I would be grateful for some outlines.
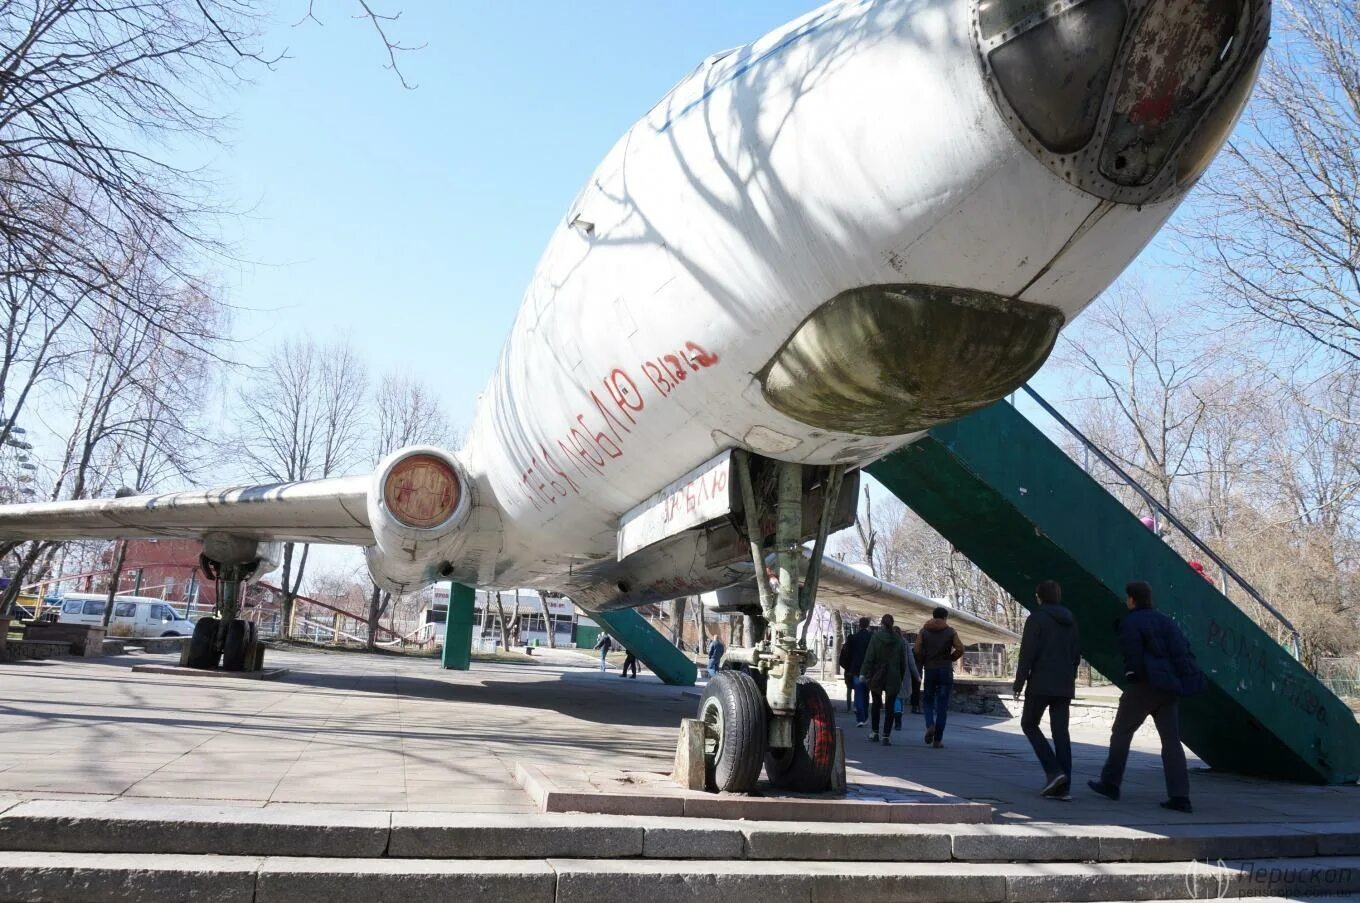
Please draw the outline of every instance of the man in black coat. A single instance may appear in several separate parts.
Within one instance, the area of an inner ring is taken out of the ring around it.
[[[871,623],[869,617],[860,617],[857,632],[847,639],[841,651],[838,661],[846,683],[847,695],[847,711],[851,710],[851,697],[858,727],[863,727],[868,720],[868,710],[867,687],[859,675],[873,635],[869,628]]]
[[[1080,661],[1079,636],[1074,616],[1061,602],[1061,587],[1056,581],[1046,580],[1036,586],[1035,595],[1040,607],[1028,617],[1024,627],[1014,688],[1017,699],[1024,692],[1025,698],[1021,726],[1045,771],[1046,781],[1041,795],[1051,799],[1070,800],[1072,758],[1069,725],[1070,702],[1075,695],[1076,676]],[[1044,712],[1048,712],[1053,741],[1051,747],[1040,726]]]
[[[1121,697],[1113,726],[1109,752],[1099,781],[1087,782],[1094,792],[1117,801],[1132,739],[1139,727],[1151,715],[1162,743],[1161,753],[1168,798],[1160,806],[1177,811],[1192,813],[1186,758],[1179,737],[1178,697],[1196,694],[1204,688],[1205,678],[1198,668],[1182,630],[1168,617],[1152,608],[1151,587],[1140,580],[1126,586],[1126,604],[1130,611],[1118,623],[1119,640],[1129,685]]]

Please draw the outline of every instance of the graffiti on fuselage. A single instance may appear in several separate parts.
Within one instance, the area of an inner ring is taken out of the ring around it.
[[[680,348],[648,359],[631,368],[616,367],[598,382],[598,388],[590,389],[565,428],[553,440],[539,443],[535,454],[519,462],[519,483],[527,499],[540,511],[581,492],[580,483],[605,474],[612,463],[628,453],[630,437],[650,404],[664,403],[673,398],[686,382],[719,363],[720,357],[690,340]]]

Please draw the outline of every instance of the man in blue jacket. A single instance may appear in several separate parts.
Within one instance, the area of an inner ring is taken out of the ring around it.
[[[847,686],[847,696],[853,695],[853,707],[858,728],[866,725],[868,714],[867,685],[861,677],[860,673],[873,633],[869,628],[871,620],[867,617],[861,617],[858,621],[858,631],[847,640],[842,648],[838,663],[842,669]]]
[[[1056,581],[1046,580],[1036,585],[1035,596],[1039,606],[1025,622],[1013,692],[1018,699],[1024,691],[1025,697],[1021,726],[1046,773],[1046,783],[1040,795],[1050,799],[1071,800],[1072,755],[1069,728],[1070,704],[1075,695],[1076,678],[1081,656],[1078,629],[1072,612],[1062,605],[1061,587]],[[1044,712],[1048,712],[1053,741],[1052,747],[1042,731],[1041,724]]]
[[[1109,752],[1099,780],[1087,782],[1092,791],[1117,801],[1133,735],[1148,717],[1152,717],[1161,741],[1161,753],[1168,798],[1160,804],[1164,808],[1189,813],[1193,811],[1189,795],[1188,769],[1179,734],[1178,697],[1201,692],[1204,682],[1182,631],[1169,617],[1153,609],[1151,588],[1146,582],[1136,581],[1126,586],[1126,604],[1130,612],[1121,619],[1118,627],[1119,641],[1125,664],[1125,677],[1131,683],[1121,697],[1113,726]]]

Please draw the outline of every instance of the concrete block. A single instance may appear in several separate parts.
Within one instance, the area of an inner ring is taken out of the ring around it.
[[[746,841],[743,831],[736,826],[715,825],[709,821],[701,827],[695,826],[685,827],[663,824],[658,820],[658,824],[649,824],[644,828],[643,856],[649,858],[672,859],[742,859],[746,854]]]
[[[629,862],[552,861],[558,875],[558,903],[592,903],[604,899],[644,900],[648,903],[670,903],[676,901],[740,900],[744,903],[803,901],[847,901],[851,903],[937,903],[941,900],[983,903],[1005,900],[1005,878],[998,873],[978,872],[987,866],[962,867],[943,863],[766,862],[691,862],[664,860]],[[947,897],[940,889],[948,887]]]
[[[779,821],[850,822],[886,823],[889,819],[889,807],[881,803],[865,803],[834,799],[768,798],[715,794],[704,797],[687,797],[683,799],[684,809],[683,814],[689,817]]]
[[[392,826],[387,855],[394,857],[460,859],[467,858],[497,859],[562,857],[569,858],[607,858],[636,857],[644,854],[644,829],[640,826],[619,824],[618,819],[587,815],[564,816],[469,814],[429,812],[396,812],[392,814]]]
[[[0,849],[81,853],[154,853],[171,850],[187,854],[322,856],[381,856],[387,847],[390,817],[388,812],[342,811],[315,809],[281,809],[231,806],[146,804],[70,801],[30,801],[0,814]]]
[[[993,822],[994,810],[989,804],[959,801],[951,803],[888,804],[889,822],[896,824],[983,824]]]
[[[705,734],[705,726],[699,719],[682,719],[678,739],[671,779],[682,788],[701,792],[706,786],[706,771],[704,754]]]
[[[257,870],[262,860],[258,857],[149,855],[131,858],[124,854],[82,854],[39,852],[0,852],[0,897],[7,901],[53,901],[78,900],[82,903],[139,903],[150,900],[177,901],[192,900],[196,903],[253,903]]]
[[[1046,863],[1041,865],[1019,864],[1004,866],[1006,899],[1015,903],[1047,903],[1056,899],[1078,903],[1090,901],[1196,898],[1219,898],[1218,887],[1229,888],[1234,876],[1230,870],[1205,865],[1200,873],[1192,872],[1183,864],[1164,865],[1120,863]]]
[[[1265,826],[1258,824],[1202,824],[1198,825],[1148,827],[1135,833],[1128,839],[1102,840],[1101,860],[1110,861],[1116,858],[1108,854],[1117,849],[1126,853],[1116,861],[1165,862],[1272,857],[1312,856],[1317,854],[1317,838],[1282,825]]]
[[[557,875],[557,903],[598,903],[603,900],[627,900],[660,903],[739,900],[743,903],[794,903],[810,900],[810,885],[805,875],[792,874],[784,864],[719,861],[640,860],[634,861],[548,860]]]
[[[1300,824],[1288,824],[1289,828],[1313,836],[1316,844],[1316,855],[1329,856],[1351,856],[1360,855],[1360,822],[1331,822]]]
[[[451,900],[493,900],[499,903],[553,903],[556,880],[552,869],[543,860],[463,860],[353,859],[349,860],[270,858],[260,866],[253,903],[312,903],[321,899],[330,903],[369,903],[398,900],[404,903],[444,903]]]
[[[952,828],[952,858],[956,860],[981,862],[1040,861],[1044,862],[1065,861],[1094,861],[1100,859],[1100,839],[1098,835],[1061,827],[1052,828],[1002,825],[974,825]]]
[[[942,830],[895,828],[880,826],[843,825],[832,828],[807,825],[795,826],[769,825],[743,827],[748,858],[761,860],[894,862],[899,861],[948,861],[951,854],[951,837]]]
[[[939,903],[942,899],[955,903],[990,903],[1006,899],[1006,879],[1000,874],[986,870],[986,866],[967,866],[939,863],[883,863],[872,866],[849,863],[809,863],[814,872],[809,878],[812,901],[845,901],[849,903]]]

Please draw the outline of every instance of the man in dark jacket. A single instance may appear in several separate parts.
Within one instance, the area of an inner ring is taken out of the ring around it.
[[[1203,689],[1204,677],[1198,669],[1183,633],[1171,619],[1153,609],[1151,589],[1147,583],[1139,581],[1126,586],[1126,604],[1130,611],[1119,621],[1118,632],[1128,686],[1121,697],[1113,726],[1109,753],[1099,781],[1088,782],[1092,791],[1117,801],[1133,735],[1148,717],[1152,717],[1161,741],[1161,753],[1168,798],[1160,804],[1164,808],[1189,813],[1193,811],[1189,795],[1188,769],[1179,734],[1178,698],[1183,695],[1191,695]]]
[[[1039,607],[1025,622],[1013,690],[1018,699],[1023,691],[1025,698],[1021,726],[1045,771],[1046,782],[1041,795],[1052,799],[1069,800],[1072,765],[1071,743],[1068,729],[1070,703],[1075,694],[1075,684],[1080,658],[1078,630],[1072,613],[1061,604],[1061,589],[1057,581],[1047,580],[1037,585],[1035,593]],[[1054,743],[1051,747],[1040,726],[1047,709]]]
[[[861,617],[858,622],[858,631],[847,640],[842,648],[838,662],[847,686],[847,711],[850,709],[849,698],[853,694],[853,704],[858,728],[865,726],[868,718],[868,703],[866,685],[859,675],[873,635],[869,628],[871,623],[869,617]]]
[[[949,610],[941,605],[933,610],[933,618],[925,624],[918,634],[915,646],[916,659],[923,674],[923,712],[926,724],[925,743],[941,749],[947,715],[952,695],[953,679],[953,663],[964,656],[964,647],[957,633],[947,622]]]

